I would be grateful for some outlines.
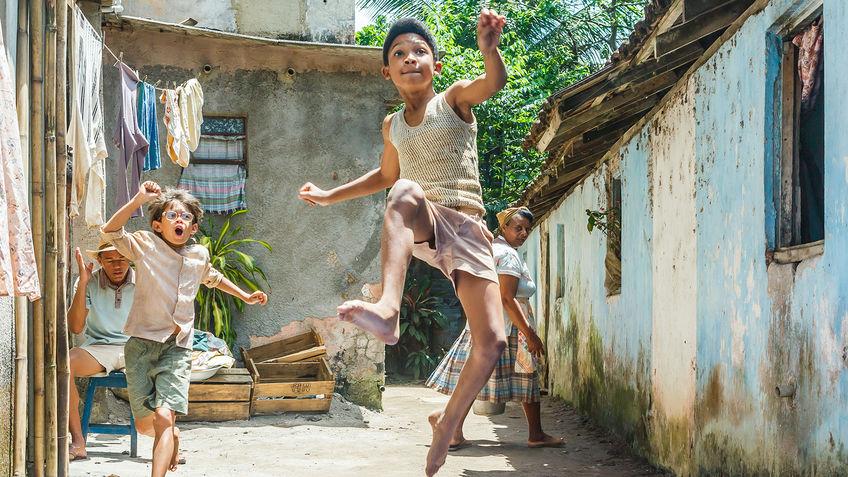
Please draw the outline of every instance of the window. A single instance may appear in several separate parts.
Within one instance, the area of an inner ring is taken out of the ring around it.
[[[824,230],[824,108],[825,101],[824,76],[823,21],[819,15],[785,35],[781,39],[780,93],[779,97],[780,126],[779,166],[777,171],[779,188],[777,208],[776,259],[783,261],[796,261],[821,252],[823,248]],[[810,253],[797,253],[802,249]]]
[[[608,296],[619,294],[621,289],[621,213],[622,205],[621,182],[621,178],[613,178],[608,183],[608,205],[606,229],[607,245],[605,260],[606,277],[605,284]]]
[[[565,282],[564,278],[565,274],[565,228],[564,224],[557,224],[556,229],[556,267],[557,272],[556,289],[556,299],[563,298],[565,294]]]
[[[202,124],[200,141],[197,149],[193,154],[193,162],[197,164],[238,164],[247,167],[247,154],[246,117],[232,116],[205,116]]]

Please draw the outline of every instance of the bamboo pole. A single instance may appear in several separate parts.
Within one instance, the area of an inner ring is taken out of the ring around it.
[[[66,167],[68,158],[66,145],[67,117],[67,30],[68,6],[64,0],[57,3],[57,29],[56,94],[57,122],[56,141],[57,153],[56,170],[57,182],[56,189],[57,215],[56,219],[57,257],[56,309],[57,313],[57,365],[58,469],[58,477],[65,477],[69,476],[68,461],[69,442],[68,433],[69,391],[70,380],[69,361],[69,351],[66,298],[68,245],[66,237],[67,231],[66,189],[67,183]]]
[[[13,460],[12,477],[26,477],[26,454],[28,422],[27,418],[28,376],[28,328],[27,319],[28,303],[25,297],[16,297],[15,302],[15,409],[13,432]],[[28,85],[29,73],[28,1],[20,1],[18,5],[18,21],[16,63],[16,83],[17,111],[19,122],[21,147],[24,169],[28,174],[29,156],[29,89]]]
[[[57,0],[46,0],[46,20],[45,43],[46,59],[44,96],[45,100],[46,143],[45,154],[45,248],[46,255],[44,292],[45,324],[45,392],[46,422],[46,465],[45,476],[56,477],[58,473],[58,403],[56,358],[57,352],[57,311],[56,306],[57,262],[57,239],[56,235],[57,201],[56,187],[57,183],[56,158],[57,154],[56,141],[57,90],[56,86],[57,34],[56,12],[57,8]]]
[[[39,277],[44,277],[44,209],[43,205],[44,191],[43,177],[44,155],[44,103],[43,99],[44,73],[43,63],[44,55],[44,3],[39,0],[31,2],[30,22],[31,64],[31,161],[32,167],[31,178],[33,238],[37,268]],[[33,408],[33,476],[38,477],[44,476],[45,452],[45,362],[44,357],[45,351],[44,301],[42,297],[33,303],[33,387],[34,391]]]

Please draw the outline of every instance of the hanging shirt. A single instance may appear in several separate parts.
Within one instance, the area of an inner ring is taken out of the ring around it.
[[[204,99],[203,92],[200,84],[197,79],[191,79],[177,89],[179,97],[179,105],[181,117],[181,123],[185,132],[186,141],[189,151],[193,152],[198,148],[201,132],[201,126],[203,121],[202,110]]]
[[[164,117],[167,133],[167,152],[172,161],[184,168],[188,166],[190,158],[190,153],[186,139],[185,131],[182,125],[181,115],[177,92],[176,90],[165,90],[162,94],[160,98],[165,108]]]
[[[100,94],[102,61],[101,42],[99,36],[78,7],[74,7],[74,13],[71,43],[74,52],[71,68],[72,96],[70,118],[67,134],[67,144],[73,151],[73,170],[71,199],[69,205],[71,219],[80,215],[80,206],[84,200],[85,206],[83,213],[85,222],[90,228],[103,224],[103,211],[105,207],[105,160],[107,155]]]
[[[27,181],[24,176],[16,102],[16,91],[2,38],[0,31],[0,112],[0,162],[0,173],[2,177],[0,184],[0,196],[3,200],[0,209],[0,295],[26,296],[33,301],[40,297],[40,288],[35,259],[28,203]]]
[[[149,148],[144,160],[143,171],[150,171],[155,170],[161,167],[160,151],[158,137],[159,136],[156,103],[157,100],[154,86],[144,82],[140,82],[138,89],[138,123],[141,131],[149,143]]]
[[[116,145],[121,151],[121,159],[116,161],[117,167],[115,183],[116,191],[116,208],[123,207],[138,191],[145,159],[150,145],[139,128],[137,108],[137,92],[139,79],[135,72],[123,62],[119,62],[118,66],[120,73],[119,87],[118,120],[113,139]],[[142,216],[144,211],[140,208],[133,213],[133,217]]]

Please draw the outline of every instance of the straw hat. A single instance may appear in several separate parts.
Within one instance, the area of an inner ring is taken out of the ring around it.
[[[98,246],[97,250],[86,250],[86,255],[93,260],[97,261],[99,258],[99,254],[103,252],[112,251],[117,251],[117,248],[109,242],[101,241]]]

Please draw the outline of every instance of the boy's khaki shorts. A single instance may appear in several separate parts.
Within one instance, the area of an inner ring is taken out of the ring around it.
[[[433,219],[434,227],[434,245],[428,242],[416,243],[413,248],[413,256],[440,270],[456,286],[456,272],[460,270],[495,283],[499,283],[494,261],[492,248],[493,236],[486,227],[485,221],[481,217],[461,212],[426,200],[427,207]]]
[[[182,416],[188,413],[188,397],[191,369],[191,350],[176,346],[176,337],[172,336],[165,343],[134,337],[130,337],[125,346],[126,372],[130,405],[134,418],[138,420],[150,414],[157,408],[169,408]]]

